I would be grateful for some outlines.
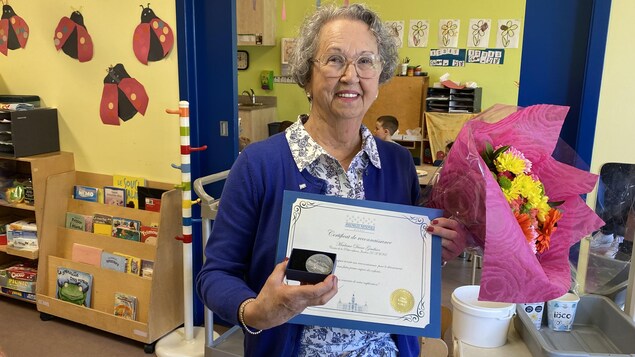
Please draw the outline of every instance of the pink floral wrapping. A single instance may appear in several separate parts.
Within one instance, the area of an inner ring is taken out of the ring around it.
[[[484,250],[479,300],[515,303],[543,302],[561,296],[569,290],[571,277],[568,258],[569,248],[585,236],[600,228],[604,223],[586,204],[579,195],[592,191],[598,176],[557,161],[552,157],[568,107],[549,105],[535,105],[523,109],[506,106],[497,106],[483,113],[466,123],[453,145],[432,192],[431,205],[443,208],[468,227]],[[534,255],[501,190],[480,155],[488,141],[492,146],[503,145],[512,145],[524,154],[533,164],[532,169],[542,182],[550,201],[566,201],[559,208],[563,214],[551,239],[550,249],[542,254]],[[507,115],[501,120],[492,124],[492,118],[501,117],[501,112]],[[510,108],[516,111],[508,115]]]

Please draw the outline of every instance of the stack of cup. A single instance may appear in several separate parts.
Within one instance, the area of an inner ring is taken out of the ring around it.
[[[548,315],[548,327],[554,331],[571,331],[575,317],[576,310],[580,299],[579,296],[573,293],[568,293],[556,299],[548,301],[547,305]]]

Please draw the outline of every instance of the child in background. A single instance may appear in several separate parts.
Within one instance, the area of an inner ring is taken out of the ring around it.
[[[375,135],[382,140],[392,142],[392,135],[397,131],[399,124],[397,119],[394,116],[387,115],[378,117],[376,122]]]

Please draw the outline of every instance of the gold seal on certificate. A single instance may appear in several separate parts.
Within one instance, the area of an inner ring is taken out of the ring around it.
[[[324,254],[318,253],[319,254],[314,254],[307,258],[305,265],[307,271],[311,273],[325,274],[331,274],[333,267],[333,260]]]
[[[414,306],[414,296],[408,290],[404,289],[397,289],[392,292],[390,296],[390,303],[394,310],[400,313],[406,313],[412,310]]]

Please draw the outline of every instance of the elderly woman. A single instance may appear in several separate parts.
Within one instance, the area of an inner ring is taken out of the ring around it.
[[[227,321],[240,325],[245,333],[245,356],[418,356],[419,348],[417,337],[328,327],[288,324],[288,320],[302,312],[306,307],[325,304],[337,294],[339,281],[334,274],[315,285],[288,286],[284,281],[286,261],[275,264],[283,191],[290,190],[411,205],[416,204],[419,193],[417,174],[410,153],[402,147],[375,139],[369,129],[362,125],[364,115],[378,95],[380,84],[390,79],[397,65],[397,49],[393,39],[376,14],[364,6],[356,4],[348,7],[322,7],[306,20],[301,29],[291,61],[293,77],[305,91],[311,104],[310,115],[302,117],[284,132],[248,146],[237,159],[226,182],[219,210],[206,251],[207,260],[197,280],[198,292],[208,307]],[[448,260],[461,253],[465,245],[465,233],[456,221],[439,218],[428,229],[443,238],[443,259]]]

